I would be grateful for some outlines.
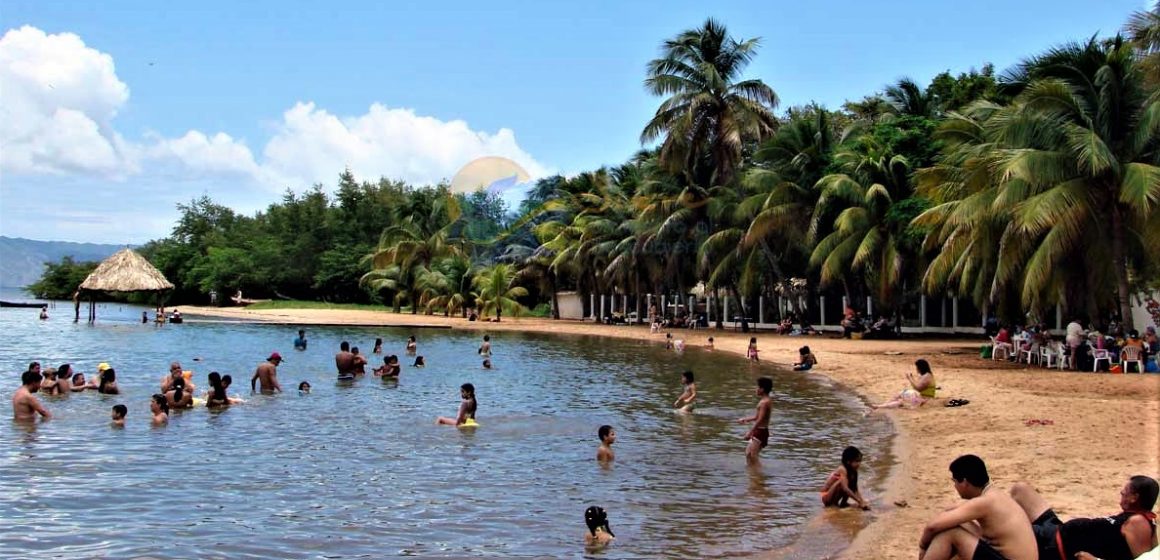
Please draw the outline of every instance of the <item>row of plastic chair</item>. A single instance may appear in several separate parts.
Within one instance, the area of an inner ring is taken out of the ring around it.
[[[1018,351],[1017,362],[1025,362],[1029,365],[1034,362],[1046,368],[1057,367],[1061,370],[1071,367],[1071,357],[1067,355],[1063,344],[1059,342],[1053,342],[1044,346],[1033,344],[1028,348]],[[1128,367],[1134,365],[1137,373],[1143,373],[1145,369],[1142,350],[1133,346],[1127,346],[1121,349],[1119,362],[1125,373],[1133,371]],[[1015,358],[1015,347],[1012,343],[995,341],[995,337],[991,337],[992,345],[992,360]],[[1106,349],[1093,349],[1093,372],[1098,371],[1101,362],[1106,363],[1110,370],[1112,363],[1112,353]]]

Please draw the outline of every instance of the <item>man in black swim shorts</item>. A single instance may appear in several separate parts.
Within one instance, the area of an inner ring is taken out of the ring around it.
[[[1038,553],[1035,538],[1023,509],[1006,493],[993,488],[983,460],[975,455],[962,455],[949,465],[956,492],[967,501],[954,508],[936,515],[924,528],[920,541],[920,560],[948,560],[953,557],[976,560],[1038,560]]]

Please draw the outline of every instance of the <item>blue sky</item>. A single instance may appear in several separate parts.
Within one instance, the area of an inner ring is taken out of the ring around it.
[[[6,0],[0,18],[7,43],[0,52],[0,103],[18,123],[0,124],[5,150],[22,141],[35,144],[26,151],[13,149],[0,170],[0,234],[45,239],[136,243],[167,234],[175,215],[174,204],[204,193],[247,212],[262,208],[287,187],[300,191],[315,181],[329,182],[348,164],[361,178],[394,177],[421,182],[450,178],[459,166],[482,154],[512,157],[535,175],[556,172],[570,173],[621,162],[639,148],[639,132],[660,101],[643,90],[644,68],[664,39],[715,16],[738,38],[762,37],[762,48],[749,73],[774,87],[786,107],[815,100],[831,107],[868,94],[905,75],[924,83],[941,70],[964,71],[991,61],[1000,70],[1055,43],[1115,32],[1142,0],[897,1],[891,2],[592,2],[571,4],[538,2],[339,3],[239,2],[92,2]],[[43,117],[26,122],[12,113],[24,108]],[[61,106],[77,112],[77,119],[61,115]]]

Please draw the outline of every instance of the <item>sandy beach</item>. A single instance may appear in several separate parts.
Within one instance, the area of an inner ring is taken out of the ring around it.
[[[797,337],[712,330],[672,331],[692,346],[703,345],[708,336],[715,337],[716,351],[744,355],[749,336],[757,336],[762,360],[787,365],[796,359],[798,347],[808,343],[820,362],[809,375],[825,375],[860,395],[867,403],[887,400],[907,386],[905,375],[918,357],[930,360],[939,388],[939,399],[919,409],[878,412],[892,416],[899,434],[894,455],[897,461],[883,495],[869,496],[875,506],[871,525],[860,532],[841,558],[915,558],[922,527],[928,518],[959,501],[950,483],[948,463],[960,454],[975,453],[985,460],[995,485],[1005,490],[1016,481],[1029,481],[1045,495],[1062,517],[1104,515],[1118,511],[1118,491],[1130,475],[1160,476],[1160,375],[1102,374],[1051,370],[980,359],[978,339],[877,341],[844,340],[826,336]],[[526,318],[505,318],[502,323],[470,322],[463,319],[369,311],[301,309],[260,310],[181,307],[187,314],[301,325],[429,326],[482,331],[512,330],[653,340],[663,345],[664,334],[650,334],[648,328]],[[947,409],[942,403],[951,398],[969,399],[968,406]],[[1052,420],[1029,425],[1028,420]],[[813,558],[799,551],[794,557]]]

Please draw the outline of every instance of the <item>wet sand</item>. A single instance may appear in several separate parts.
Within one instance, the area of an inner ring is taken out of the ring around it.
[[[877,412],[892,416],[899,433],[894,450],[862,450],[869,455],[892,454],[896,462],[882,495],[868,497],[874,505],[870,523],[839,556],[843,558],[916,558],[922,526],[933,515],[958,501],[949,479],[948,463],[960,454],[974,453],[986,460],[993,482],[1003,490],[1019,480],[1029,481],[1043,493],[1062,517],[1109,514],[1118,511],[1118,492],[1129,475],[1160,475],[1160,374],[1099,374],[1051,370],[979,359],[979,339],[878,341],[845,340],[824,336],[798,337],[711,330],[672,330],[690,346],[700,346],[713,335],[717,351],[744,355],[750,336],[757,336],[761,359],[787,365],[796,360],[798,347],[808,343],[820,362],[808,375],[825,375],[873,403],[887,400],[908,386],[905,375],[918,357],[929,360],[940,388],[937,400],[919,409]],[[250,311],[240,308],[182,308],[186,313],[297,325],[423,325],[487,331],[511,330],[634,338],[664,344],[664,334],[650,334],[648,328],[538,319],[506,318],[501,323],[471,322],[458,318],[363,311],[310,309]],[[807,525],[838,535],[861,525],[857,512],[824,513]],[[770,553],[770,558],[820,558],[829,553],[797,549]],[[954,397],[971,400],[968,406],[947,409],[942,403]],[[1027,420],[1052,420],[1051,425],[1027,424]],[[905,500],[907,508],[892,505]]]

